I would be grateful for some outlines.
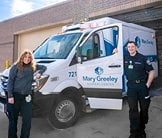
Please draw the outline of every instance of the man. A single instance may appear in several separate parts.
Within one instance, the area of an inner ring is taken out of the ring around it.
[[[127,84],[128,89],[127,93],[128,97],[129,113],[130,127],[130,134],[129,138],[146,138],[145,128],[145,124],[149,123],[148,122],[148,110],[150,103],[149,89],[152,82],[154,78],[154,70],[151,64],[147,61],[145,56],[137,52],[137,46],[135,42],[134,41],[130,41],[127,46],[128,51],[129,53],[125,58],[124,69],[125,67],[125,74],[128,81]],[[139,105],[140,110],[139,112],[138,106]]]

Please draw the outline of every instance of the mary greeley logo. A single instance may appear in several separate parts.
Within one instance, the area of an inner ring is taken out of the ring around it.
[[[90,82],[94,82],[92,83],[99,82],[111,82],[116,83],[118,79],[118,78],[111,75],[106,76],[102,76],[103,72],[104,72],[103,68],[99,67],[96,67],[94,71],[96,72],[94,73],[98,75],[96,76],[92,77],[94,76],[88,76],[90,75],[83,76],[83,81]]]

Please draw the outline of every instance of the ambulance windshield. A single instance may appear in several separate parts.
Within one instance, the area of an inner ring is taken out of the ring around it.
[[[34,51],[34,57],[37,59],[65,59],[69,54],[72,49],[75,45],[79,39],[82,33],[69,33],[71,34],[67,34],[57,35],[52,37],[46,41],[38,48]]]

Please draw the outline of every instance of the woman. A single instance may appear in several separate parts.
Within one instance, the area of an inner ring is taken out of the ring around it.
[[[8,113],[9,121],[8,138],[17,138],[17,122],[19,114],[21,113],[22,117],[22,121],[21,134],[20,138],[29,138],[30,134],[31,123],[32,113],[32,85],[34,72],[37,70],[39,70],[35,77],[38,78],[40,78],[42,73],[46,70],[46,67],[41,65],[35,65],[34,60],[34,59],[31,52],[27,50],[25,51],[24,51],[16,63],[16,64],[13,65],[10,70],[8,83],[7,87],[8,95]]]

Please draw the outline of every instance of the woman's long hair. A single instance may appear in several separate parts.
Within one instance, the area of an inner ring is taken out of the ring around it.
[[[23,61],[25,56],[27,55],[25,54],[29,54],[31,57],[31,62],[29,64],[32,70],[35,71],[36,70],[36,66],[34,60],[34,58],[31,51],[30,50],[26,50],[23,52],[22,53],[20,57],[17,61],[16,63],[18,68],[18,69],[22,71],[23,70],[25,65]]]

